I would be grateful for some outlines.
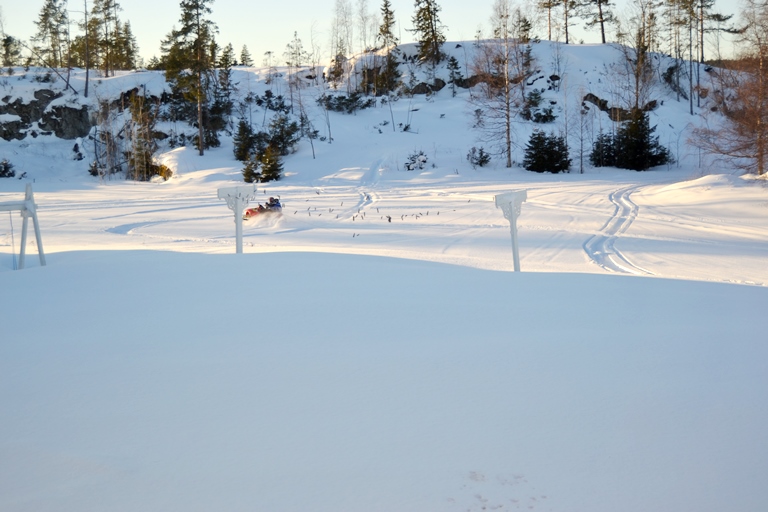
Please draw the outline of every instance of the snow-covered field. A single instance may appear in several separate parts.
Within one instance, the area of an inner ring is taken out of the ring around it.
[[[21,218],[0,216],[0,511],[467,511],[484,510],[753,512],[768,509],[768,341],[768,187],[765,180],[732,175],[730,170],[698,165],[698,155],[682,146],[672,167],[643,172],[587,168],[585,174],[537,175],[515,167],[470,168],[464,156],[476,142],[465,103],[445,90],[432,98],[403,99],[393,105],[394,118],[411,120],[412,132],[391,131],[388,107],[332,116],[334,144],[316,142],[316,160],[305,140],[285,162],[285,180],[258,186],[258,201],[278,195],[285,204],[282,217],[249,219],[244,226],[244,255],[235,255],[233,214],[216,196],[217,188],[242,182],[229,140],[202,158],[189,148],[174,149],[161,157],[176,173],[165,184],[92,179],[70,156],[72,141],[0,141],[0,151],[26,178],[0,180],[0,201],[19,199],[26,182],[33,182],[48,265],[41,268],[31,244],[25,271],[12,271],[19,245]],[[522,273],[512,273],[509,225],[492,196],[511,190],[528,190],[518,225]],[[651,120],[682,130],[685,108],[669,102]],[[402,171],[405,157],[420,149],[430,157],[422,171]],[[584,66],[586,46],[569,48],[572,67]],[[667,141],[681,135],[660,129]]]

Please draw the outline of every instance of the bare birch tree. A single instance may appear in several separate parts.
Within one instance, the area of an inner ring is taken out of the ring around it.
[[[768,156],[768,0],[745,0],[742,15],[746,27],[741,37],[740,45],[743,53],[732,68],[715,70],[722,94],[719,109],[725,117],[725,121],[721,127],[709,126],[695,130],[691,141],[697,146],[711,153],[727,158],[738,168],[759,175],[765,175]]]
[[[481,79],[478,85],[482,94],[474,95],[470,101],[476,108],[476,126],[484,134],[484,139],[492,144],[492,150],[497,154],[504,155],[506,167],[512,167],[512,150],[515,142],[514,121],[525,100],[526,79],[533,73],[532,60],[527,31],[530,25],[519,9],[512,8],[510,0],[495,0],[491,21],[494,39],[480,41],[476,59],[472,66],[472,73]]]

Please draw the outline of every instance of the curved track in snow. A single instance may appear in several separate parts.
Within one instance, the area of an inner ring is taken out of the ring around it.
[[[601,267],[609,271],[637,275],[654,275],[653,273],[632,263],[627,256],[620,252],[615,246],[616,240],[627,231],[638,214],[639,208],[631,199],[631,194],[640,188],[640,185],[633,185],[616,190],[609,195],[610,201],[614,204],[615,208],[611,218],[604,224],[599,233],[589,238],[583,245],[584,250],[591,260]]]

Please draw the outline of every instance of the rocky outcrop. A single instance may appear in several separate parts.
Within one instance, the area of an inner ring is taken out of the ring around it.
[[[22,133],[22,129],[24,124],[19,116],[15,115],[5,115],[0,117],[0,138],[8,141],[16,139],[19,140],[25,137]]]
[[[424,82],[422,82],[413,87],[411,91],[412,94],[425,94],[438,91],[445,87],[446,83],[443,79],[435,78],[432,84],[428,84]]]
[[[136,96],[144,97],[145,102],[152,104],[161,103],[168,103],[171,98],[167,93],[163,93],[163,97],[159,97],[152,95],[146,95],[146,92],[142,93],[138,87],[122,92],[118,98],[110,102],[109,106],[111,110],[115,110],[121,112],[129,108],[132,100]]]
[[[90,131],[93,124],[87,107],[83,105],[80,109],[64,106],[54,106],[45,112],[38,124],[42,130],[51,131],[58,137],[64,139],[73,139],[86,136]]]
[[[5,121],[0,120],[0,137],[6,140],[20,140],[29,135],[35,137],[40,134],[53,133],[60,138],[67,139],[73,139],[87,135],[93,124],[86,106],[78,108],[62,105],[57,105],[49,108],[50,104],[64,94],[47,89],[41,89],[34,92],[34,100],[25,103],[19,98],[12,102],[10,95],[0,99],[0,115],[7,114]],[[33,128],[35,122],[39,126],[39,130]]]
[[[54,100],[62,96],[62,93],[57,93],[48,89],[42,89],[34,92],[35,99],[25,104],[19,97],[13,102],[9,104],[10,96],[3,97],[0,107],[0,114],[10,114],[19,116],[24,123],[31,123],[41,118],[43,113],[49,104]]]
[[[609,114],[611,120],[618,122],[626,121],[631,119],[631,110],[623,109],[619,107],[608,107],[608,102],[591,93],[589,93],[584,96],[583,101],[591,103],[598,107],[600,110]],[[658,105],[656,100],[652,100],[642,107],[642,111],[648,112],[656,109]]]
[[[474,75],[467,78],[461,78],[454,80],[455,85],[459,87],[467,89],[473,87],[482,81],[481,77],[477,76],[478,75]]]

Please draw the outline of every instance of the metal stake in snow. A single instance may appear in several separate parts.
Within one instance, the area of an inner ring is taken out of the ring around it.
[[[32,218],[35,232],[38,252],[41,266],[45,266],[46,262],[43,250],[40,229],[31,184],[26,184],[25,199],[22,201],[0,203],[0,211],[20,211],[23,218],[21,244],[18,269],[23,269],[25,264],[26,244],[28,221],[30,217]]]
[[[218,198],[226,200],[228,208],[234,211],[236,228],[236,253],[242,253],[242,225],[244,210],[255,196],[256,190],[256,185],[246,185],[244,186],[238,186],[222,188],[218,189]]]
[[[495,196],[495,204],[497,208],[501,208],[505,217],[510,223],[510,229],[512,241],[512,245],[514,265],[514,271],[519,272],[520,270],[519,252],[517,226],[517,219],[521,212],[522,203],[526,201],[527,197],[527,191],[522,191],[510,192]]]

